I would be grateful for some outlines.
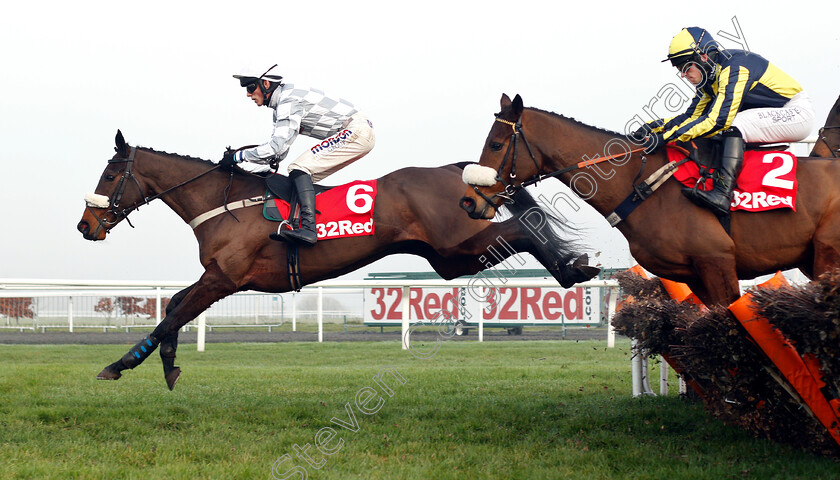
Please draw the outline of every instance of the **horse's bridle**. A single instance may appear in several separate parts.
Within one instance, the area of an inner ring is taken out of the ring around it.
[[[98,225],[92,236],[97,237],[100,231],[104,230],[106,234],[123,219],[134,229],[133,225],[128,218],[128,215],[143,205],[163,196],[170,192],[195,180],[220,167],[217,165],[196,176],[155,195],[148,197],[144,195],[142,187],[133,173],[133,165],[137,147],[131,147],[129,158],[113,158],[108,160],[108,164],[126,163],[126,167],[120,179],[112,198],[109,198],[109,205],[104,209],[106,214],[111,213],[114,217],[114,221],[109,221],[103,216],[97,215],[90,203],[86,203],[86,208],[97,221]],[[129,179],[135,186],[143,199],[126,208],[120,208],[120,202],[124,194]]]
[[[114,217],[114,221],[108,221],[104,215],[100,217],[93,209],[93,206],[88,202],[85,207],[98,222],[97,228],[92,235],[97,237],[100,231],[104,229],[107,234],[120,220],[125,219],[132,228],[134,227],[128,219],[128,214],[140,207],[136,204],[126,209],[120,209],[120,202],[124,194],[126,188],[127,180],[131,179],[144,199],[144,203],[149,203],[143,194],[142,189],[138,181],[132,172],[133,165],[136,152],[136,147],[132,147],[128,158],[115,158],[107,160],[109,164],[120,163],[126,163],[126,167],[120,179],[113,196],[109,199],[109,203],[105,210],[105,214],[111,213]]]
[[[828,148],[831,153],[832,158],[838,158],[837,152],[840,152],[840,148],[832,149],[832,144],[831,146],[823,135],[823,131],[830,129],[836,129],[840,128],[840,125],[834,125],[832,126],[825,126],[821,128],[818,133],[818,141],[822,141]]]
[[[507,203],[513,202],[513,197],[520,189],[536,184],[544,179],[557,177],[574,170],[580,169],[625,155],[643,151],[644,147],[613,155],[598,157],[580,162],[544,175],[539,174],[540,167],[522,129],[521,121],[513,122],[499,118],[496,114],[496,121],[511,126],[513,130],[509,144],[502,162],[497,170],[495,180],[505,186],[504,191],[497,193],[490,197],[481,192],[477,186],[473,184],[473,189],[476,194],[485,200],[486,204],[484,209],[481,213],[482,216],[490,206],[495,210],[495,199],[502,198]],[[537,174],[515,185],[516,172],[517,142],[520,135],[537,170]],[[511,161],[511,170],[508,181],[502,176],[510,154]]]
[[[518,151],[518,140],[520,136],[528,151],[529,155],[539,172],[539,165],[522,129],[521,122],[513,122],[502,119],[497,116],[496,121],[511,126],[513,131],[506,151],[502,161],[497,170],[495,180],[501,183],[505,186],[504,191],[495,194],[491,197],[489,197],[479,190],[478,186],[473,185],[473,189],[476,194],[485,200],[485,207],[481,214],[484,214],[488,208],[496,209],[495,203],[495,199],[500,198],[504,199],[504,203],[511,203],[516,192],[523,188],[522,184],[518,185],[513,184],[516,177],[516,159]],[[503,176],[503,172],[507,164],[509,157],[511,161],[511,170],[507,181]]]

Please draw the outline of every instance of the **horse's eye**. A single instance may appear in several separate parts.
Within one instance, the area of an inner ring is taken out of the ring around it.
[[[491,142],[489,146],[492,151],[500,151],[503,146],[503,144],[498,142]]]
[[[105,174],[104,177],[105,180],[111,182],[109,181],[113,181],[115,178],[114,176],[109,174]]]

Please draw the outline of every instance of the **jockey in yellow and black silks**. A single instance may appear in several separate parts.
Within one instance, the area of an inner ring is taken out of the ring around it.
[[[672,118],[649,122],[632,135],[637,139],[648,136],[645,143],[649,154],[672,141],[685,141],[721,135],[723,142],[721,162],[716,171],[713,190],[683,189],[684,193],[694,202],[712,208],[718,215],[728,215],[735,181],[743,159],[744,143],[798,142],[811,134],[814,122],[814,112],[810,99],[798,82],[760,55],[742,50],[727,50],[721,47],[706,30],[698,27],[683,28],[672,40],[666,61],[670,61],[698,91],[685,112]]]

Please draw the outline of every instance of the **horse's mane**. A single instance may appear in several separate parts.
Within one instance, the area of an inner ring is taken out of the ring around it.
[[[584,127],[590,130],[601,133],[613,136],[624,136],[624,134],[617,132],[593,126],[579,121],[571,117],[567,117],[563,115],[533,107],[528,107],[528,109],[537,112],[545,114],[559,119],[565,121],[569,121],[579,126]]]
[[[157,154],[171,157],[175,157],[191,161],[203,163],[209,166],[214,166],[217,164],[211,161],[195,157],[182,155],[174,153],[170,153],[163,151],[159,151],[152,148],[139,146],[137,148],[144,151]]]

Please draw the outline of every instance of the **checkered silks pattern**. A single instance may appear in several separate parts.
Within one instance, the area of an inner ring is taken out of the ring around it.
[[[274,108],[274,129],[271,140],[265,144],[254,148],[242,151],[242,158],[246,161],[258,163],[266,163],[276,156],[283,160],[298,133],[321,140],[325,139],[339,132],[342,126],[357,110],[352,103],[340,98],[330,97],[322,90],[287,84],[275,91],[271,98],[270,106]]]

